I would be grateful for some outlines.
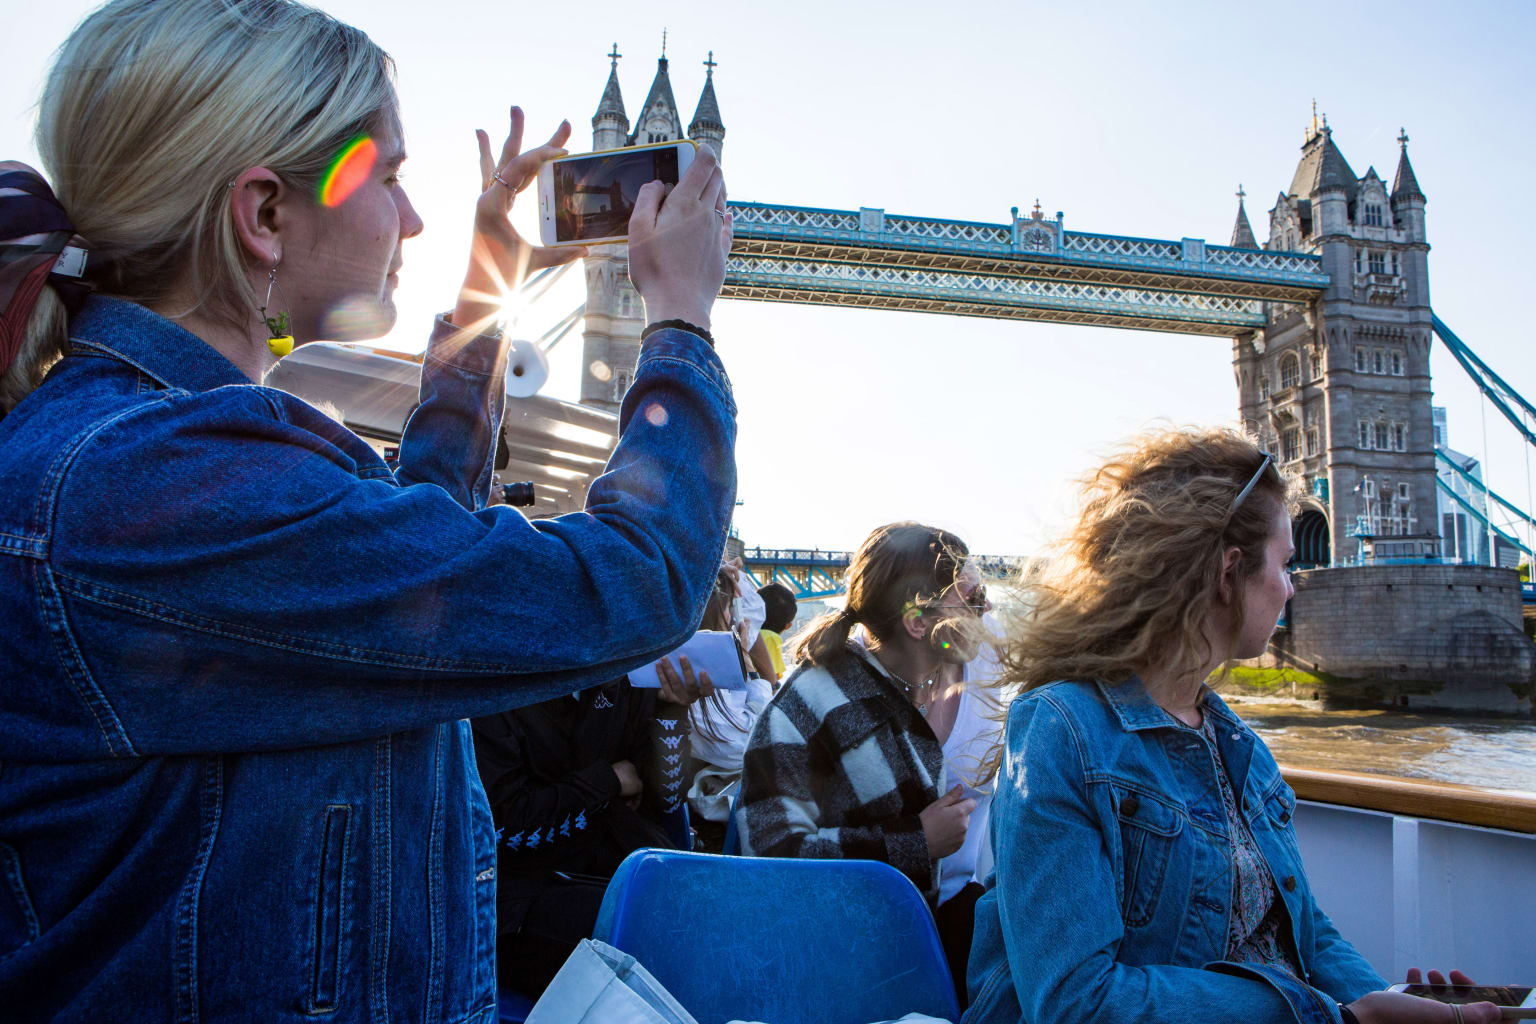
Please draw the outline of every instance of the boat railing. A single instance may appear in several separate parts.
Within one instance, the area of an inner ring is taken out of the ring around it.
[[[1522,978],[1530,974],[1530,908],[1536,907],[1536,794],[1337,770],[1282,768],[1283,775],[1299,796],[1294,822],[1308,876],[1319,907],[1385,978],[1401,980],[1410,967],[1464,970],[1476,979]]]

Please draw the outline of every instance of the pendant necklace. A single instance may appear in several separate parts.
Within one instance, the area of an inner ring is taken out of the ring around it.
[[[914,696],[914,691],[919,689],[886,666],[886,670],[892,678],[903,686],[906,697],[916,707],[920,714],[926,718],[929,708],[929,701],[931,697],[931,684],[924,684],[923,688],[925,692],[924,699],[919,702]]]

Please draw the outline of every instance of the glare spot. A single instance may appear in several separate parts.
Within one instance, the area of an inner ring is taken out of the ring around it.
[[[371,299],[365,295],[353,295],[340,301],[327,312],[322,320],[320,338],[336,341],[354,341],[379,337],[388,331],[393,324],[393,312],[379,303],[377,299]]]
[[[658,427],[664,427],[667,423],[669,418],[667,412],[658,403],[652,403],[646,408],[645,415],[646,419],[653,426]]]
[[[609,366],[601,360],[594,360],[589,367],[589,371],[595,379],[602,382],[606,382],[610,380],[612,376],[612,372]]]

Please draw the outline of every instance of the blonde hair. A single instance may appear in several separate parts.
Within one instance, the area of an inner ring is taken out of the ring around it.
[[[1078,522],[1061,543],[1059,555],[1031,578],[1021,580],[1022,611],[1012,619],[1004,662],[1003,681],[1026,690],[1059,679],[1100,679],[1116,684],[1149,666],[1199,667],[1211,657],[1205,623],[1219,595],[1226,549],[1238,548],[1237,579],[1241,581],[1262,569],[1276,511],[1289,505],[1286,480],[1253,442],[1231,429],[1189,429],[1156,431],[1132,439],[1083,481],[1083,506]],[[1243,593],[1240,587],[1230,589],[1234,637],[1243,625]],[[1240,491],[1259,474],[1252,489],[1234,510]]]
[[[36,138],[47,176],[89,250],[87,278],[98,291],[143,304],[162,303],[179,290],[198,298],[182,315],[202,307],[244,323],[261,300],[244,273],[246,261],[229,215],[229,182],[253,166],[266,166],[302,194],[314,195],[328,166],[346,143],[358,135],[398,131],[393,61],[362,32],[315,9],[289,0],[114,0],[89,15],[62,45],[42,92]],[[9,411],[67,349],[67,317],[58,295],[46,287],[30,320],[20,354],[0,383],[0,412]]]
[[[885,641],[898,634],[903,618],[914,609],[935,600],[957,581],[970,552],[960,537],[938,528],[914,522],[898,522],[878,527],[863,541],[851,559],[846,578],[847,600],[844,611],[825,614],[807,625],[794,641],[792,655],[796,662],[822,666],[843,656],[853,626],[860,623],[878,640]]]

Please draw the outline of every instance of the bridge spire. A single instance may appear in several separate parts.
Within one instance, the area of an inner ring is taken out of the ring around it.
[[[629,120],[626,113],[617,75],[617,61],[622,57],[614,41],[611,51],[606,56],[611,60],[610,73],[597,110],[592,119],[594,134],[594,149],[601,150],[622,147],[629,125]]]
[[[703,64],[706,68],[706,79],[692,120],[688,129],[689,137],[698,143],[710,145],[718,158],[721,154],[725,132],[713,84],[713,70],[719,65],[713,59],[713,51],[709,50],[707,60]]]
[[[1413,200],[1423,203],[1425,198],[1416,179],[1407,151],[1408,136],[1405,129],[1400,129],[1400,134],[1397,140],[1400,144],[1400,157],[1391,193],[1391,201],[1394,207]]]
[[[1235,247],[1251,249],[1259,248],[1245,209],[1244,200],[1247,193],[1240,182],[1236,195],[1239,199],[1239,207],[1233,229],[1230,244]]]

